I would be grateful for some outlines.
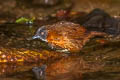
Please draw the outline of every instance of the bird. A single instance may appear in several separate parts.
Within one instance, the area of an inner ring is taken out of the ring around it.
[[[77,52],[81,51],[81,50],[86,43],[92,38],[96,36],[104,36],[107,34],[103,32],[91,31],[87,30],[84,26],[82,26],[79,24],[67,21],[59,21],[61,22],[57,22],[50,25],[44,25],[39,28],[36,32],[34,36],[33,35],[32,39],[39,39],[49,44],[50,46],[51,44],[51,48],[54,49],[54,48],[60,51],[65,52]]]

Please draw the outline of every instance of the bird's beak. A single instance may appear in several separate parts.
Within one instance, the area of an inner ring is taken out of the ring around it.
[[[33,37],[27,38],[27,40],[31,40],[39,38],[38,36],[34,35]]]
[[[27,38],[27,40],[32,40],[40,38],[37,36],[32,36],[34,37]]]
[[[31,38],[33,39],[37,39],[41,37],[36,35]]]
[[[41,37],[41,36],[36,35],[31,38],[33,39],[39,39],[46,42],[48,41],[42,38]]]

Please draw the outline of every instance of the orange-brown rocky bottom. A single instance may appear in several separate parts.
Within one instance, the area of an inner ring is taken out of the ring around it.
[[[44,50],[38,50],[40,51],[36,50],[37,51],[33,50],[21,49],[17,49],[13,48],[15,49],[9,48],[11,49],[7,48],[0,48],[0,63],[4,63],[11,62],[9,63],[13,62],[11,63],[20,62],[40,62],[40,60],[46,61],[47,60],[50,58],[52,59],[50,60],[55,59],[62,57],[60,53],[52,51]]]
[[[46,71],[47,77],[46,75],[47,79],[48,80],[81,80],[82,78],[82,74],[88,72],[93,72],[98,71],[103,67],[101,66],[104,66],[99,63],[89,63],[85,61],[82,57],[71,57],[62,59],[61,60],[54,63],[49,66],[48,67]]]

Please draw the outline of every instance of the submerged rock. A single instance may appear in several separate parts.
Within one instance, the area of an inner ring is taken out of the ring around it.
[[[45,65],[40,66],[42,67],[33,67],[32,70],[35,75],[36,79],[39,80],[45,80],[46,74],[45,75],[47,66]]]

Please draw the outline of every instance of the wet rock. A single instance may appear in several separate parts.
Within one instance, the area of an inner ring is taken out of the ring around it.
[[[120,22],[120,21],[119,21],[113,17],[112,18],[109,14],[102,10],[97,8],[98,9],[95,9],[92,11],[85,17],[85,22],[84,20],[83,26],[84,26],[90,30],[99,31],[108,33],[108,34],[116,36],[116,35],[120,34],[120,28],[119,30],[120,26],[119,24]]]

